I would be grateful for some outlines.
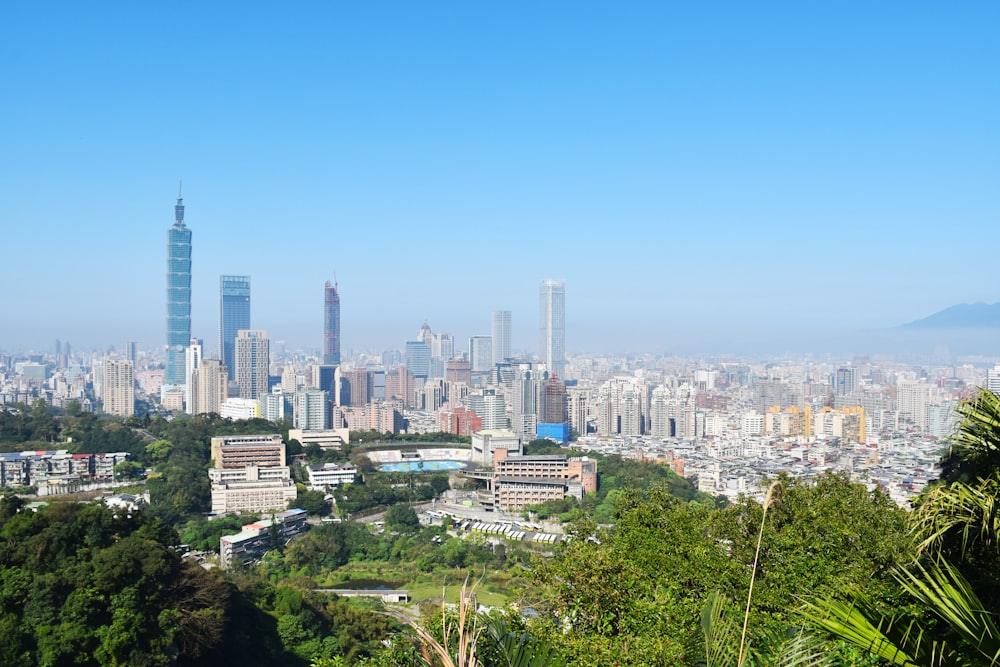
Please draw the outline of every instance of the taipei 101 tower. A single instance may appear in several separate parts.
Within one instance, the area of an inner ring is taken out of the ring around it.
[[[185,226],[184,215],[185,208],[179,187],[174,223],[168,230],[167,259],[167,358],[164,385],[178,387],[185,383],[185,347],[190,344],[191,334],[191,249],[192,231]]]

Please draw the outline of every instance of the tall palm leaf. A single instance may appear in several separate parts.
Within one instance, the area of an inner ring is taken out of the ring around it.
[[[867,599],[858,596],[850,604],[834,599],[815,600],[806,603],[803,615],[817,627],[836,637],[877,655],[893,664],[904,667],[949,665],[964,663],[955,649],[960,639],[977,657],[975,664],[1000,665],[1000,634],[993,620],[963,576],[949,563],[942,561],[924,566],[917,564],[910,570],[897,570],[895,574],[900,586],[940,620],[944,626],[929,631],[915,618],[885,616],[879,613]]]
[[[965,557],[972,547],[981,546],[996,550],[1000,544],[1000,475],[995,474],[970,484],[958,482],[931,490],[914,513],[914,534],[917,540],[918,552],[939,552],[947,539],[959,538],[961,557]]]

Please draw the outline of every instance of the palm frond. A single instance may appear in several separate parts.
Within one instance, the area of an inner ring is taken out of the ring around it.
[[[800,630],[796,630],[777,645],[777,650],[773,651],[774,658],[769,664],[773,667],[826,667],[834,663],[835,656],[830,650],[829,644],[816,636]]]
[[[947,536],[961,534],[961,554],[963,558],[969,549],[979,544],[996,550],[1000,543],[1000,477],[995,475],[970,484],[956,482],[946,486],[940,486],[931,490],[915,512],[913,520],[918,552],[939,550]]]
[[[991,614],[987,612],[967,580],[949,563],[942,561],[926,565],[916,564],[912,570],[898,570],[895,575],[903,588],[922,603],[967,642],[993,665],[1000,663],[1000,634]]]
[[[942,479],[948,482],[961,481],[969,481],[977,478],[982,470],[990,471],[1000,469],[1000,396],[986,389],[980,389],[975,395],[959,403],[956,407],[956,412],[960,418],[958,429],[950,438],[950,449],[942,463]]]
[[[493,644],[504,663],[503,667],[546,667],[556,660],[555,648],[527,632],[518,633],[510,630],[506,622],[502,617],[490,616],[485,619],[483,639]]]
[[[829,598],[805,602],[801,614],[815,626],[836,638],[858,647],[900,667],[921,667],[945,664],[950,652],[943,644],[932,642],[929,648],[921,630],[915,622],[906,623],[901,632],[899,626],[900,620],[880,615],[860,596],[850,602]]]
[[[739,661],[739,646],[737,640],[739,628],[736,616],[731,611],[731,601],[719,591],[715,591],[709,595],[702,609],[700,627],[705,641],[705,667],[730,667]]]

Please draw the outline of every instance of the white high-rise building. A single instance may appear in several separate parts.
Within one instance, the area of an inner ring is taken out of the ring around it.
[[[186,414],[196,414],[193,410],[193,405],[192,394],[194,391],[194,380],[193,375],[201,363],[203,351],[203,340],[192,337],[189,345],[185,350],[185,373],[184,402]]]
[[[512,312],[508,310],[498,310],[492,312],[492,362],[494,365],[505,362],[512,357],[511,344]]]
[[[571,428],[581,435],[586,435],[588,427],[588,390],[574,388],[567,390],[567,396],[568,412]]]
[[[329,411],[329,394],[325,391],[314,389],[307,389],[296,392],[294,399],[294,408],[293,421],[295,428],[306,430],[322,430],[330,428]]]
[[[931,399],[931,388],[928,384],[916,381],[904,381],[897,386],[897,411],[901,418],[907,418],[920,430],[926,432],[928,424],[928,409]]]
[[[539,296],[539,328],[540,338],[539,355],[553,373],[561,379],[565,379],[565,283],[560,280],[545,279],[541,282]]]
[[[1000,395],[1000,362],[993,367],[995,368],[987,370],[986,383],[985,388],[994,393]]]
[[[650,409],[651,427],[651,435],[660,438],[669,438],[672,434],[669,401],[671,397],[670,390],[666,387],[661,385],[655,388],[652,393]]]
[[[598,419],[597,432],[601,435],[637,436],[645,433],[646,417],[650,409],[648,386],[642,379],[619,376],[608,381],[598,390]]]
[[[274,393],[264,394],[260,399],[260,414],[261,418],[274,422],[282,421],[285,417],[285,397],[281,387],[276,387]]]
[[[114,359],[106,358],[102,364],[103,372],[103,407],[105,413],[123,417],[135,415],[134,390],[134,369],[131,361],[122,359]]]
[[[239,330],[236,339],[236,380],[239,387],[239,398],[256,399],[267,393],[269,373],[269,343],[267,332],[262,330]]]
[[[503,429],[507,428],[506,406],[503,394],[493,389],[486,389],[480,394],[469,394],[465,400],[466,407],[475,412],[483,421],[482,428],[486,430]]]

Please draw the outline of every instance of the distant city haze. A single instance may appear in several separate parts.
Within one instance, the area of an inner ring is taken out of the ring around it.
[[[182,178],[186,228],[192,233],[190,334],[205,341],[207,355],[218,356],[221,275],[251,278],[254,329],[266,330],[271,344],[324,350],[324,283],[338,283],[341,351],[402,349],[426,320],[435,331],[452,333],[461,352],[472,335],[491,335],[494,311],[511,312],[511,354],[539,354],[539,283],[550,278],[565,282],[565,352],[727,353],[732,352],[866,352],[941,346],[996,354],[997,339],[982,335],[967,345],[937,332],[884,333],[957,304],[1000,301],[988,249],[1000,247],[1000,96],[997,3],[971,2],[960,6],[867,4],[699,7],[664,3],[625,9],[611,4],[564,7],[508,3],[497,7],[395,4],[392,10],[330,3],[284,12],[271,7],[200,6],[196,16],[169,6],[142,5],[120,12],[82,5],[14,4],[4,14],[4,161],[0,161],[4,286],[0,296],[0,350],[49,350],[57,337],[80,350],[138,345],[162,350],[165,344],[165,231],[173,222],[178,180]]]

